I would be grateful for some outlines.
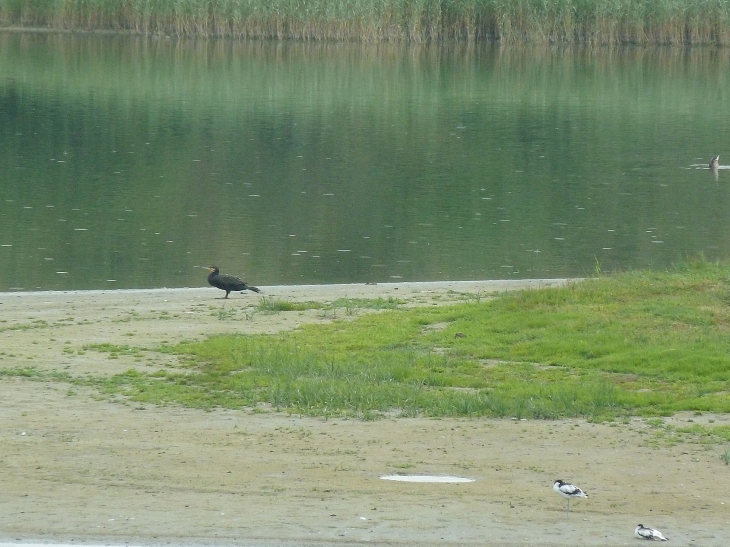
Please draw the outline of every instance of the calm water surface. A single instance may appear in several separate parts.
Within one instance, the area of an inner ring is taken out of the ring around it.
[[[686,256],[730,257],[730,169],[713,174],[706,166],[713,153],[730,165],[730,51],[711,48],[565,50],[329,44],[155,40],[150,38],[4,33],[0,43],[0,291],[193,286],[205,284],[205,265],[214,264],[255,284],[283,284],[583,276],[594,271],[668,265]]]

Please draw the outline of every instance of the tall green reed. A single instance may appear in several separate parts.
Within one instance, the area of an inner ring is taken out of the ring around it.
[[[445,40],[609,44],[629,43],[644,44],[730,44],[730,4],[725,0],[342,0],[128,0],[4,0],[0,5],[0,24],[38,26],[60,29],[125,29],[143,33],[185,36],[212,36],[216,37],[417,42]]]

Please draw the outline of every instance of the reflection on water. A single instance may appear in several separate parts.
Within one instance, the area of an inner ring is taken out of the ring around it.
[[[583,276],[595,270],[665,265],[689,255],[728,257],[730,173],[708,169],[709,158],[730,141],[730,52],[716,49],[639,49],[553,50],[336,44],[286,44],[8,33],[0,38],[0,290],[205,286],[206,265],[215,264],[258,285],[277,284]]]

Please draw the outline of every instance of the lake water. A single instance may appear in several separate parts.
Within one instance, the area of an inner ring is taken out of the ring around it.
[[[209,263],[259,285],[566,277],[637,267],[661,267],[702,253],[710,259],[730,257],[730,169],[712,173],[706,166],[712,154],[730,162],[730,50],[713,48],[593,49],[325,44],[152,39],[147,37],[0,33],[0,291],[204,286]]]

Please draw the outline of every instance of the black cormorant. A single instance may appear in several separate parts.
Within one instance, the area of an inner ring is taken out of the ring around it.
[[[259,294],[260,290],[256,287],[247,285],[247,283],[238,277],[226,274],[220,274],[218,266],[209,266],[208,268],[211,272],[208,277],[209,284],[227,292],[224,298],[228,298],[230,291],[239,291],[250,290]]]

